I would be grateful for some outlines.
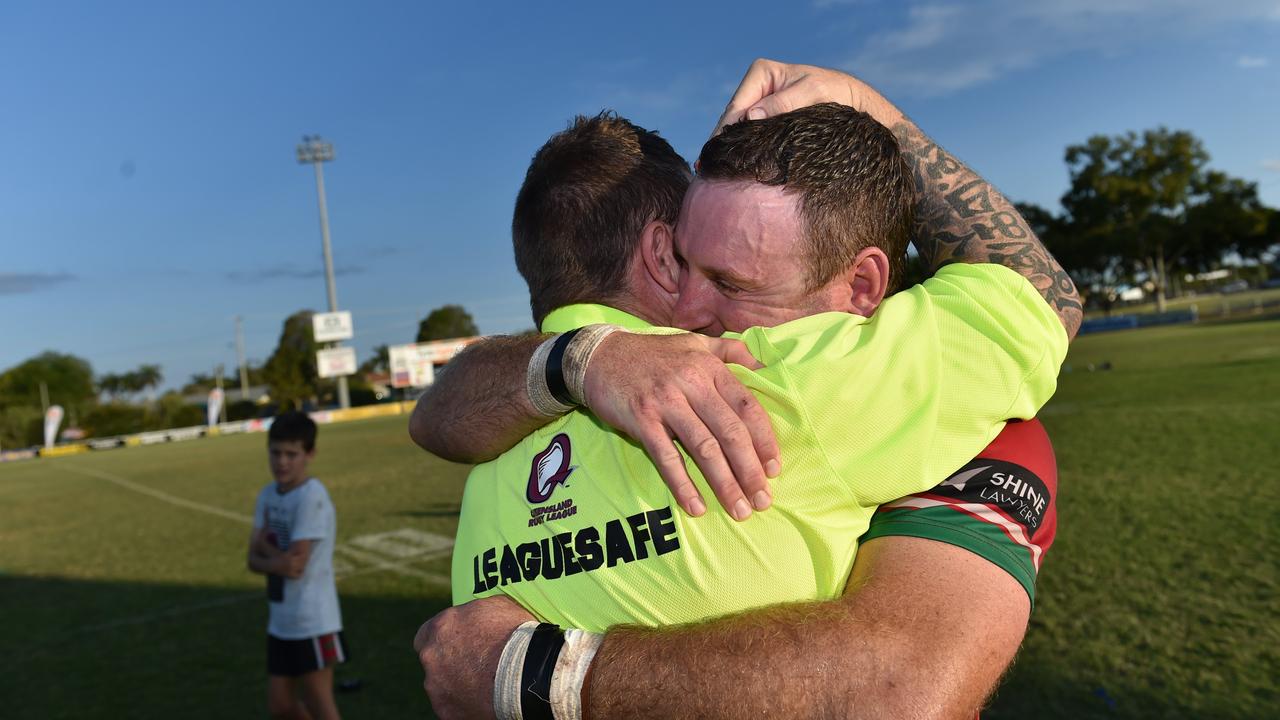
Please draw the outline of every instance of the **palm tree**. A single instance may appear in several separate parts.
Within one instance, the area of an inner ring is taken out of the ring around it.
[[[163,380],[161,365],[145,364],[129,375],[134,376],[134,381],[137,386],[137,390],[149,390],[149,400],[154,401],[154,390]]]

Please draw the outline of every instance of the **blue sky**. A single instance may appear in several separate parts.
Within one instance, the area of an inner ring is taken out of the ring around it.
[[[532,152],[573,115],[611,108],[663,134],[692,159],[751,59],[757,56],[838,67],[874,83],[934,137],[1014,198],[1055,208],[1068,183],[1062,151],[1092,135],[1165,126],[1190,130],[1204,141],[1215,167],[1257,183],[1265,203],[1280,207],[1280,0],[980,0],[681,3],[485,3],[468,6],[418,2],[7,2],[0,4],[0,370],[47,349],[81,355],[101,374],[159,362],[171,387],[219,363],[235,366],[233,316],[243,315],[248,356],[257,362],[270,355],[287,314],[326,306],[313,174],[293,157],[302,134],[319,133],[336,145],[337,159],[325,168],[340,306],[355,313],[356,345],[362,360],[375,344],[413,341],[418,320],[439,304],[462,303],[487,334],[531,327],[524,286],[511,261],[509,227],[512,202]]]

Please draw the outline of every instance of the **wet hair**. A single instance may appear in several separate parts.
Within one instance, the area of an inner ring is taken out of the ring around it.
[[[549,311],[572,303],[609,303],[626,292],[627,270],[645,226],[656,219],[674,225],[692,177],[687,163],[658,133],[646,130],[608,110],[593,117],[577,116],[566,129],[552,136],[534,155],[516,201],[512,225],[512,237],[517,268],[528,284],[534,321],[540,324]]]
[[[749,120],[730,125],[704,145],[697,165],[699,177],[706,180],[746,181],[781,187],[799,196],[807,265],[806,282],[810,290],[822,287],[848,268],[862,249],[873,246],[881,248],[889,258],[889,291],[895,290],[903,275],[906,251],[914,218],[915,180],[892,132],[865,113],[836,103],[825,103],[759,120]]]
[[[295,411],[289,411],[276,416],[269,427],[268,434],[268,443],[279,441],[299,441],[306,452],[310,452],[314,449],[318,431],[316,424],[306,413]]]

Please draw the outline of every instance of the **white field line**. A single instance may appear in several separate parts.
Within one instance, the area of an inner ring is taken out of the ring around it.
[[[149,496],[172,505],[188,508],[252,526],[252,517],[247,515],[233,512],[214,506],[189,500],[156,490],[115,475],[97,470],[86,468],[82,468],[64,464],[63,469],[104,480],[141,494]]]
[[[173,505],[203,512],[252,526],[252,517],[165,493],[112,474],[93,469],[68,466],[68,470],[104,480]],[[411,569],[407,565],[421,561],[435,559],[451,552],[452,542],[447,549],[413,556],[395,561],[386,560],[375,555],[358,550],[344,544],[336,546],[335,550],[342,551],[359,560],[370,563],[375,566],[341,574],[338,578],[380,570],[386,570],[400,574],[425,579],[448,586],[451,580],[443,575]]]
[[[344,544],[336,547],[334,551],[339,551],[368,565],[338,575],[339,579],[384,569],[426,580],[445,587],[451,587],[451,579],[445,575],[405,567],[410,563],[425,561],[449,556],[452,552],[452,547],[425,553],[396,561],[387,560],[371,553],[365,552]]]
[[[448,588],[452,582],[447,575],[419,570],[407,565],[447,557],[452,551],[452,542],[448,547],[396,560],[388,560],[374,554],[356,549],[346,544],[336,546],[334,551],[339,551],[367,565],[334,575],[337,581],[384,570],[424,580]],[[117,619],[106,622],[80,627],[27,649],[35,650],[69,639],[126,626],[142,624],[251,600],[261,600],[259,591],[243,591],[206,601]],[[244,524],[252,524],[251,517],[213,506],[189,500],[156,490],[109,473],[91,469],[63,466],[68,470],[107,481],[127,489],[173,505],[203,512]]]

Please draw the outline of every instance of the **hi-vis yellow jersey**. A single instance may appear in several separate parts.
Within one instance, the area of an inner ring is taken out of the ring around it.
[[[769,413],[781,448],[783,473],[772,482],[774,505],[738,524],[716,505],[698,519],[682,513],[641,446],[605,426],[588,412],[573,412],[549,424],[494,461],[475,467],[466,484],[452,566],[454,604],[502,593],[510,596],[545,622],[597,631],[619,623],[662,625],[695,621],[768,604],[835,598],[842,593],[860,538],[878,504],[933,487],[978,454],[1011,418],[1031,419],[1052,394],[1067,345],[1066,333],[1053,311],[1027,279],[1002,266],[953,264],[924,283],[885,300],[872,319],[841,313],[824,313],[770,328],[753,328],[738,336],[766,367],[758,371],[731,367]],[[599,305],[575,305],[555,310],[543,323],[543,331],[558,332],[607,321],[645,332],[644,321]],[[714,497],[690,460],[685,465],[705,498]]]

